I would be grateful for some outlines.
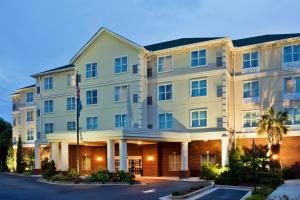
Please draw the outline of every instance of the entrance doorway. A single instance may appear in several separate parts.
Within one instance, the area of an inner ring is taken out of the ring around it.
[[[127,162],[128,172],[133,174],[136,175],[141,175],[142,171],[142,156],[127,156]],[[120,159],[117,155],[117,157],[115,157],[115,170],[118,171],[119,171],[120,167]]]

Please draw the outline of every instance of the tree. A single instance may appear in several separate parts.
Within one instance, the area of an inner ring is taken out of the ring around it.
[[[262,115],[260,120],[258,124],[257,133],[260,135],[266,135],[267,144],[268,152],[267,150],[267,155],[270,159],[270,157],[272,153],[272,145],[278,145],[282,140],[283,135],[287,134],[288,130],[288,128],[286,125],[288,121],[288,116],[286,112],[278,111],[280,112],[275,112],[273,108],[271,107],[266,113]]]
[[[8,149],[12,144],[12,129],[11,124],[7,122],[0,117],[0,169],[5,169],[6,167],[6,160]]]
[[[22,141],[20,136],[19,136],[17,148],[16,162],[16,166],[17,164],[16,169],[17,173],[23,173],[25,169],[25,165],[23,152]]]
[[[9,171],[13,171],[14,169],[14,151],[12,146],[11,145],[8,149],[6,161],[7,166],[9,170]]]
[[[26,164],[26,167],[31,170],[33,170],[34,164],[34,152],[31,150],[29,153],[24,156],[24,160]]]

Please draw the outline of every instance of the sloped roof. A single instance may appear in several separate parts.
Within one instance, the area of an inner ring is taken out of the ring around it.
[[[234,46],[237,47],[239,47],[251,45],[268,42],[279,40],[281,40],[295,37],[299,37],[300,35],[300,33],[295,33],[293,34],[270,34],[258,36],[245,38],[234,40],[232,41]]]
[[[67,65],[66,65],[59,67],[48,70],[41,72],[40,72],[31,76],[34,76],[32,77],[45,74],[57,71],[70,69],[75,67],[74,66],[73,64],[69,64]]]
[[[203,42],[213,40],[219,39],[225,37],[205,37],[201,38],[182,38],[168,41],[154,44],[144,46],[144,48],[150,51],[156,51],[171,48],[180,46],[187,45],[195,43]]]
[[[30,88],[35,87],[35,84],[34,84],[24,87],[17,89],[20,90]]]

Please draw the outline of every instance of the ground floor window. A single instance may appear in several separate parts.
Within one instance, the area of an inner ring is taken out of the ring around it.
[[[216,156],[215,154],[211,154],[207,153],[208,154],[202,154],[201,157],[201,165],[206,164],[212,163],[212,164],[216,162]]]
[[[91,170],[91,157],[89,156],[83,156],[82,159],[82,170]]]
[[[180,155],[179,155],[175,153],[171,155],[169,155],[169,171],[179,171],[180,169],[180,161],[181,163],[180,159]]]

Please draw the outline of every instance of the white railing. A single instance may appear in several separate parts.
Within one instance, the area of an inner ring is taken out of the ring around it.
[[[291,62],[283,63],[283,68],[284,70],[295,69],[299,68],[300,70],[300,61],[295,61]]]
[[[300,99],[300,93],[284,93],[283,95],[283,99],[286,100],[296,100]]]
[[[260,72],[260,67],[253,67],[249,68],[242,68],[242,69],[241,73],[244,74],[253,73]]]
[[[260,102],[260,97],[250,97],[246,98],[243,98],[243,104],[255,104]]]

